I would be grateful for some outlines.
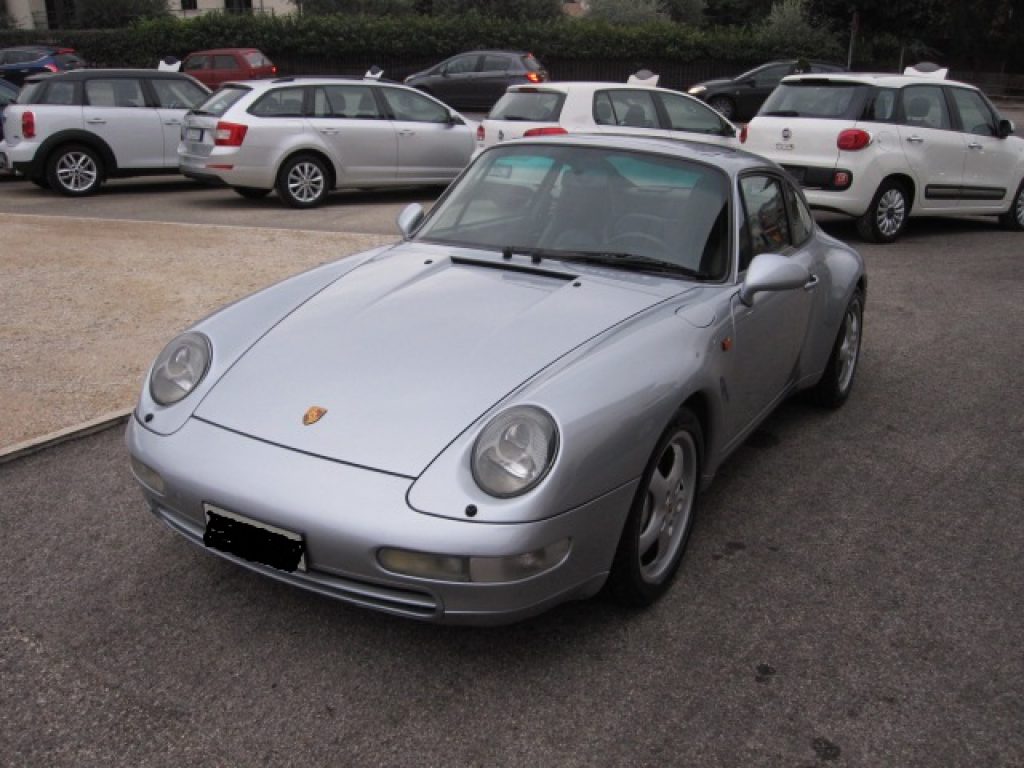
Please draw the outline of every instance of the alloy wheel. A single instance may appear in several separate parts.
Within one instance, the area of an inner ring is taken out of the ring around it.
[[[855,301],[847,308],[844,320],[844,335],[839,351],[839,364],[838,387],[839,392],[845,393],[851,384],[859,357],[859,351],[861,336],[861,316],[859,310],[859,304]]]
[[[98,178],[98,169],[94,160],[89,154],[77,151],[69,151],[60,157],[56,166],[56,175],[61,185],[68,190],[77,193],[86,192],[94,186]]]
[[[325,186],[325,180],[323,172],[314,162],[303,161],[295,164],[289,171],[287,178],[287,185],[289,192],[294,199],[305,204],[313,203],[322,196]]]
[[[698,454],[694,439],[688,431],[678,430],[665,446],[649,482],[641,516],[636,557],[637,555],[641,577],[648,583],[658,583],[670,572],[688,529],[696,498]]]
[[[876,220],[879,231],[886,237],[893,237],[899,232],[903,225],[906,214],[906,205],[903,193],[898,188],[893,188],[886,191],[879,200],[876,209]]]

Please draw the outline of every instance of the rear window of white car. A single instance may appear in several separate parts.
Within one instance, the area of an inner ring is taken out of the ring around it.
[[[215,92],[196,109],[196,113],[212,115],[219,117],[224,115],[232,106],[250,92],[250,88],[231,85],[223,87]]]
[[[863,103],[870,86],[858,83],[833,81],[806,80],[790,83],[782,83],[771,94],[758,112],[758,116],[773,116],[855,120],[860,116]]]
[[[488,118],[494,120],[522,121],[533,122],[558,122],[565,100],[565,94],[560,92],[536,90],[508,91],[493,107]]]

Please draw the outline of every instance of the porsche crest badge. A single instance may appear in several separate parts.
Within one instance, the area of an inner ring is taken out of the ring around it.
[[[306,427],[316,423],[327,413],[327,409],[319,406],[311,406],[305,413],[303,417],[303,423]]]

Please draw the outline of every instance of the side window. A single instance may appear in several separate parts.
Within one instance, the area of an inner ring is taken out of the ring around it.
[[[194,56],[188,56],[183,65],[183,71],[192,71],[201,70],[207,68],[210,60],[208,56],[204,55],[198,55]]]
[[[761,253],[772,252],[778,253],[788,247],[791,242],[783,193],[779,179],[767,176],[754,175],[741,178],[740,184],[746,214],[749,237],[749,246],[741,254],[740,271],[746,269],[753,257]]]
[[[370,86],[364,85],[331,85],[316,88],[314,99],[314,116],[354,119],[381,119],[381,115]]]
[[[913,85],[903,89],[902,97],[903,117],[902,121],[905,125],[925,128],[944,129],[949,130],[951,125],[943,90],[940,86],[926,85]]]
[[[236,59],[233,55],[214,55],[212,67],[217,70],[234,70],[241,69]]]
[[[40,104],[61,105],[65,105],[69,106],[75,104],[75,84],[71,82],[50,82],[46,90],[39,101]]]
[[[475,55],[469,56],[462,56],[452,59],[442,67],[442,72],[448,75],[463,74],[473,72],[476,68],[477,61],[479,57]]]
[[[102,79],[88,80],[85,84],[86,103],[93,106],[112,107],[124,107],[133,108],[146,106],[140,81],[132,79],[122,79]]]
[[[513,61],[508,57],[496,55],[484,55],[480,70],[486,72],[505,72],[512,69]]]
[[[601,92],[594,95],[593,112],[594,121],[598,125],[615,125],[616,123],[613,106],[607,92]]]
[[[150,81],[156,94],[159,107],[173,109],[186,109],[195,107],[204,101],[207,96],[205,92],[193,83],[187,80],[155,79]]]
[[[783,77],[789,73],[789,65],[777,65],[765,68],[753,74],[753,78],[755,87],[763,88],[777,86]]]
[[[813,230],[813,217],[799,193],[791,184],[785,182],[785,193],[793,244],[801,245],[809,238]]]
[[[710,109],[702,104],[684,97],[659,92],[658,97],[661,101],[669,118],[669,128],[676,130],[718,135],[722,134],[723,124],[720,118]]]
[[[653,128],[658,128],[658,119],[652,95],[649,91],[644,91],[620,89],[606,92],[612,105],[616,125],[632,127]]]
[[[289,87],[271,90],[255,102],[248,112],[253,115],[260,117],[301,117],[304,113],[303,106],[305,89],[301,87]]]
[[[386,102],[396,120],[435,123],[447,123],[450,118],[450,113],[445,107],[418,93],[400,88],[384,87],[382,93]]]
[[[892,122],[895,117],[896,93],[894,89],[880,88],[874,90],[869,98],[865,108],[863,119],[867,121],[878,122]]]
[[[961,88],[952,88],[951,90],[961,122],[962,130],[968,133],[987,136],[998,136],[997,120],[979,93]]]

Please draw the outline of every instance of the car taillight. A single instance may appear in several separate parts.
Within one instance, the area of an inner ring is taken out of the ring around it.
[[[744,125],[741,130],[739,136],[739,140],[741,143],[745,143],[748,137],[748,126]]]
[[[526,75],[526,79],[531,82],[536,83],[542,82],[541,76],[538,72],[534,71],[529,71]]]
[[[841,132],[837,139],[837,145],[840,150],[856,151],[865,148],[871,142],[871,135],[865,131],[858,129],[846,129]]]
[[[59,69],[56,65],[51,63],[44,64],[45,69],[53,73],[58,73]]]
[[[215,134],[215,146],[223,146],[236,147],[241,146],[246,135],[248,126],[222,121],[217,123]]]
[[[276,65],[275,65],[271,67],[271,73],[272,75],[276,75],[278,70],[277,69]]]
[[[476,131],[476,140],[482,143],[485,139],[485,129],[482,123],[477,126],[478,127]]]
[[[22,137],[25,139],[30,139],[35,137],[36,131],[35,117],[33,112],[29,111],[25,111],[22,115]]]
[[[559,126],[554,126],[552,127],[534,128],[526,131],[523,135],[525,137],[544,136],[551,135],[559,135],[568,134],[567,130]]]

